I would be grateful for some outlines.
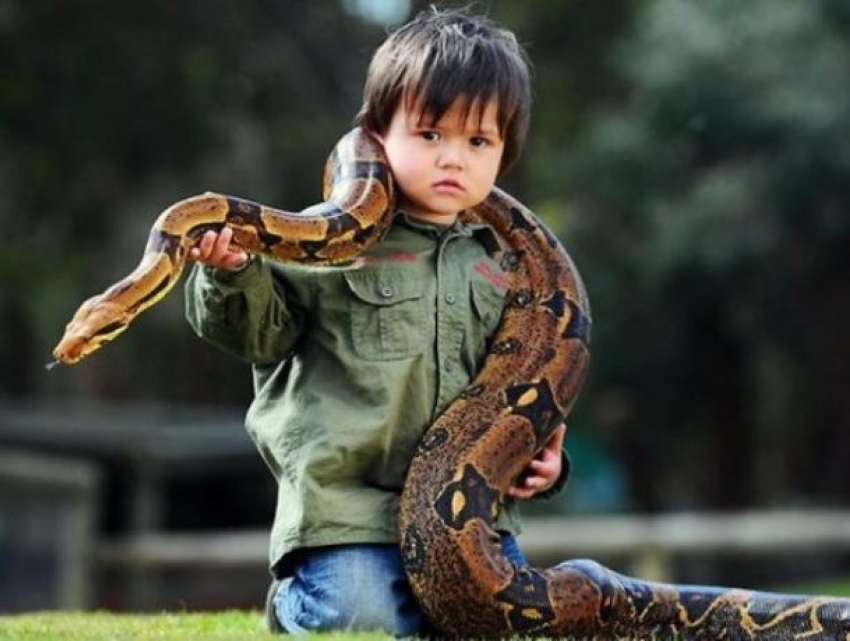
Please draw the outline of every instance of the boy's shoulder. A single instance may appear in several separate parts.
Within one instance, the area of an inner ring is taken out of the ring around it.
[[[494,259],[500,255],[505,249],[499,237],[491,226],[485,223],[477,222],[461,222],[469,230],[469,234],[475,238],[483,247],[489,256]]]
[[[294,285],[313,286],[324,281],[337,280],[354,271],[372,271],[378,269],[383,272],[395,271],[413,278],[410,269],[424,268],[421,261],[428,261],[434,246],[434,237],[429,237],[427,227],[399,216],[392,224],[383,238],[369,247],[357,259],[336,265],[313,266],[300,264],[271,263],[272,273]],[[463,243],[464,250],[450,254],[460,261],[471,261],[479,272],[500,276],[504,273],[499,264],[504,248],[492,227],[483,222],[458,220],[448,232],[451,237],[459,237],[467,242]]]

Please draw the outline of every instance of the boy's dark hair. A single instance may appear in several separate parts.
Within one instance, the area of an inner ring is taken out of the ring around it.
[[[523,50],[512,33],[497,27],[485,17],[473,14],[465,9],[439,10],[433,7],[392,33],[373,55],[364,88],[364,101],[355,121],[366,129],[381,134],[385,133],[401,100],[405,100],[407,106],[419,108],[421,116],[438,121],[458,99],[462,100],[462,117],[468,116],[471,109],[476,108],[482,117],[484,106],[492,99],[498,104],[497,123],[505,144],[501,166],[502,171],[513,164],[519,156],[526,137],[530,115],[531,99],[529,68]]]

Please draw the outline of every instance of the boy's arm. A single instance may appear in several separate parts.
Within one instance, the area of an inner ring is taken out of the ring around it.
[[[303,330],[303,311],[285,298],[282,283],[277,283],[268,264],[260,259],[243,260],[238,267],[221,266],[222,260],[206,260],[208,256],[202,256],[203,264],[196,264],[186,283],[186,313],[189,324],[200,337],[238,357],[254,364],[269,364],[285,359]]]

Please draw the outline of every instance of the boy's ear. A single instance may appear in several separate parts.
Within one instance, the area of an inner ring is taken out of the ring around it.
[[[366,133],[370,137],[378,141],[383,145],[385,141],[385,136],[377,131],[376,129],[361,122],[355,122],[354,127],[361,130]]]

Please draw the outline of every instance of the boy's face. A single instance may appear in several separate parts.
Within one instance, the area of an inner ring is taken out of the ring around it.
[[[382,141],[401,195],[401,206],[410,215],[421,220],[443,224],[452,224],[460,211],[479,204],[493,188],[500,166],[504,144],[497,125],[497,104],[493,101],[487,103],[481,111],[475,103],[464,120],[460,101],[456,101],[440,121],[435,122],[426,115],[420,119],[420,112],[401,100]]]

